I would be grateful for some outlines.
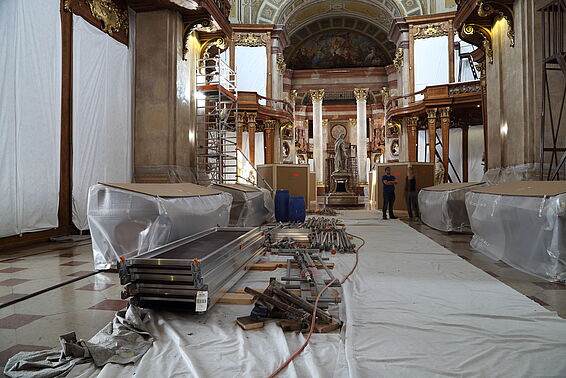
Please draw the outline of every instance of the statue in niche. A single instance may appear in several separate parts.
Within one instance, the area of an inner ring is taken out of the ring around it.
[[[341,134],[335,141],[335,155],[334,160],[335,164],[335,168],[334,172],[341,172],[346,171],[346,166],[347,156],[345,146],[345,142],[344,140],[345,134]]]

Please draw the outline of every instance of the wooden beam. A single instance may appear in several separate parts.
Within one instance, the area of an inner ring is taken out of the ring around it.
[[[435,154],[436,148],[435,150],[436,138],[436,125],[437,119],[436,121],[437,108],[428,108],[427,111],[428,130],[429,134],[429,162],[434,163],[435,161]]]
[[[445,173],[444,177],[444,181],[447,183],[449,175],[449,146],[450,148],[449,140],[450,118],[451,107],[444,107],[439,109],[440,111],[440,115],[442,138],[442,161],[444,168]]]

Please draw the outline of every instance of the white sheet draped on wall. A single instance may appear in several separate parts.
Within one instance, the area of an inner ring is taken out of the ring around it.
[[[483,126],[470,126],[468,130],[468,182],[480,182],[484,174],[482,162],[484,150],[483,133]],[[462,164],[462,130],[459,128],[452,128],[450,131],[450,158],[460,178],[463,179]],[[418,161],[423,162],[428,161],[428,149],[425,144],[428,137],[428,131],[424,130],[419,130],[418,137]],[[442,155],[442,150],[438,144],[436,148],[440,155]],[[451,167],[450,172],[456,182],[456,177]],[[437,134],[441,139],[441,130],[437,128]]]
[[[265,162],[264,133],[262,132],[256,132],[255,135],[255,166],[266,163]]]
[[[266,96],[267,72],[267,62],[266,49],[264,46],[260,47],[256,47],[236,46],[235,53],[235,60],[237,80],[237,87],[239,91],[251,91],[256,92],[262,96]]]
[[[131,130],[131,57],[127,46],[123,45],[77,16],[73,16],[73,190],[73,222],[78,229],[83,230],[88,228],[86,211],[88,188],[98,182],[130,182],[132,173],[131,148],[132,141]]]
[[[0,237],[58,227],[60,165],[61,91],[62,60],[60,6],[57,1],[1,0],[0,5],[0,213]]]
[[[414,48],[415,70],[415,92],[423,89],[428,86],[447,83],[449,79],[448,71],[448,36],[437,37],[424,39],[419,39],[415,40]],[[422,94],[415,97],[417,101],[422,99]]]

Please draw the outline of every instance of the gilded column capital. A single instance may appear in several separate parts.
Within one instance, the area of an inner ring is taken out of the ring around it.
[[[357,101],[366,101],[369,92],[369,88],[355,88],[354,90],[354,94]]]
[[[328,127],[329,125],[329,120],[327,119],[323,119],[322,121],[322,125],[323,129],[324,127]]]
[[[297,97],[297,90],[293,89],[292,91],[291,89],[290,96],[290,101],[292,105],[294,105]]]
[[[387,87],[382,87],[381,93],[384,105],[389,99],[390,94],[389,93],[389,88]]]
[[[419,118],[420,117],[409,117],[408,120],[408,126],[411,127],[417,127],[418,122]]]
[[[356,127],[357,125],[357,120],[352,118],[350,118],[349,121],[349,126],[352,127]]]
[[[238,112],[237,119],[238,126],[239,126],[243,125],[244,121],[245,112],[244,114],[244,112],[240,112],[239,114]]]
[[[436,119],[437,109],[438,108],[430,108],[426,109],[428,119]]]
[[[248,122],[248,125],[252,125],[252,123],[255,127],[256,121],[257,113],[253,112],[249,112],[251,113],[246,113]]]
[[[325,92],[324,89],[310,89],[309,92],[313,103],[316,102],[322,102],[324,97]]]
[[[439,108],[440,116],[442,118],[449,118],[450,116],[451,111],[451,107],[441,107],[443,108]]]
[[[269,130],[273,130],[275,126],[276,120],[268,120],[264,121],[264,128],[266,131]]]

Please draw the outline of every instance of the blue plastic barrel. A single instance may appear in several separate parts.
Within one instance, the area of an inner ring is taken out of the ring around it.
[[[300,196],[291,196],[289,199],[289,221],[294,222],[304,222],[306,215],[306,209],[304,197]]]
[[[289,201],[290,195],[288,190],[277,190],[275,197],[275,216],[277,221],[284,222],[288,222],[288,211]]]

